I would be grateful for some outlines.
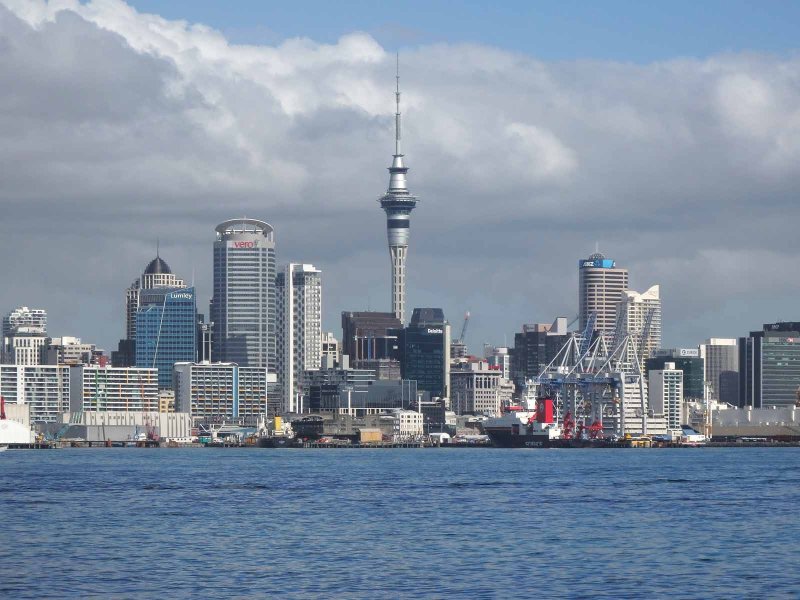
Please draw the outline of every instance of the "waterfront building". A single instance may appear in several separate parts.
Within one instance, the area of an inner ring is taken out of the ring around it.
[[[410,214],[419,200],[408,191],[406,176],[409,169],[404,165],[404,155],[401,150],[401,122],[399,80],[399,71],[395,96],[396,102],[395,125],[395,150],[392,164],[389,169],[390,175],[389,187],[379,201],[387,216],[387,232],[391,263],[391,301],[392,313],[403,325],[405,322],[406,280],[407,277],[406,264],[409,244]]]
[[[604,335],[608,341],[612,340],[615,330],[618,304],[622,299],[624,291],[628,289],[628,270],[617,267],[615,261],[608,259],[600,253],[595,253],[587,259],[578,260],[579,278],[579,326],[581,331],[585,330],[591,318],[594,322],[592,329],[598,331]]]
[[[502,377],[502,372],[499,368],[490,366],[486,361],[475,361],[456,365],[452,368],[450,376],[451,402],[454,411],[458,414],[479,414],[491,416],[500,414],[501,406],[510,403],[514,388],[513,384]]]
[[[679,348],[677,349],[662,349],[656,350],[654,356],[645,361],[646,370],[648,373],[660,369],[665,369],[667,363],[674,365],[673,369],[681,370],[682,374],[682,387],[685,400],[701,399],[705,398],[704,373],[704,359],[699,356],[699,350],[695,348]]]
[[[0,394],[8,405],[28,405],[30,412],[30,419],[34,422],[58,422],[61,418],[61,414],[69,410],[70,394],[70,374],[69,367],[61,365],[14,365],[2,364],[0,368]]]
[[[275,411],[269,411],[268,392],[269,384],[275,380],[275,374],[269,374],[266,367],[242,367],[232,363],[205,363],[183,362],[174,365],[175,411],[189,413],[194,417],[212,421],[227,419],[250,423],[255,423],[261,415],[275,415]]]
[[[685,371],[677,367],[675,362],[665,362],[661,367],[649,371],[649,405],[655,414],[662,415],[666,418],[666,426],[668,430],[681,431],[681,410],[685,396],[684,387],[684,381]],[[694,398],[703,398],[700,396]]]
[[[514,346],[511,359],[511,378],[520,389],[525,386],[525,380],[537,377],[555,357],[566,342],[568,335],[566,318],[557,317],[552,324],[524,324],[521,332],[514,335]]]
[[[267,367],[271,373],[275,373],[276,359],[276,299],[275,288],[276,266],[274,229],[267,222],[243,218],[226,221],[217,226],[214,247],[213,272],[213,295],[210,306],[210,320],[213,324],[212,347],[212,357],[215,361],[236,363],[240,366]]]
[[[364,311],[360,312],[342,312],[342,355],[348,355],[354,368],[375,369],[378,379],[400,379],[401,371],[399,359],[400,353],[400,332],[403,327],[402,322],[392,313]]]
[[[749,406],[755,408],[761,408],[791,406],[800,401],[800,322],[778,322],[764,325],[762,331],[752,331],[748,337],[739,338],[739,398],[740,406]]]
[[[41,364],[41,348],[46,343],[47,325],[47,315],[44,309],[31,309],[24,306],[13,310],[3,318],[3,346],[0,358],[3,364],[32,365]]]
[[[41,349],[41,364],[52,365],[64,365],[97,364],[104,366],[105,357],[102,350],[96,348],[95,344],[83,343],[80,338],[64,336],[57,338],[47,338],[46,342]]]
[[[710,400],[722,400],[720,377],[723,372],[738,372],[738,353],[737,340],[732,338],[709,338],[699,345],[699,356],[704,359],[704,383]]]
[[[399,339],[401,371],[402,379],[416,380],[418,389],[429,393],[433,396],[447,397],[450,372],[450,327],[441,308],[415,308],[409,325],[400,331]]]
[[[195,288],[157,288],[141,290],[139,299],[140,305],[136,319],[136,366],[144,368],[158,368],[159,389],[170,389],[172,385],[172,372],[174,363],[197,360],[197,317]]]
[[[322,298],[321,271],[310,264],[289,263],[276,277],[277,316],[277,374],[282,397],[282,412],[297,412],[298,398],[301,393],[304,371],[320,369],[322,354]]]
[[[340,345],[339,341],[332,332],[327,332],[323,335],[322,342],[322,360],[329,355],[335,362],[339,360],[340,356]]]
[[[394,418],[393,429],[394,436],[396,440],[412,439],[420,437],[424,434],[424,421],[422,413],[416,411],[400,409],[393,412],[392,414]]]
[[[641,369],[645,372],[645,363],[647,359],[654,355],[655,351],[661,347],[662,331],[662,314],[659,285],[654,285],[644,292],[640,293],[630,290],[624,290],[618,309],[618,323],[612,350],[622,341],[622,337],[630,335],[636,347]]]
[[[95,411],[158,412],[159,402],[158,369],[132,367],[122,368],[91,365],[70,366],[69,407],[70,412]]]

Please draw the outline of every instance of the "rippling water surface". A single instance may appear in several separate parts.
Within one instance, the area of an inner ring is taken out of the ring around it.
[[[0,598],[98,598],[419,597],[665,597],[683,598],[796,597],[800,594],[800,449],[744,449],[670,450],[494,450],[482,449],[364,450],[216,449],[66,449],[54,451],[10,451],[0,454]]]

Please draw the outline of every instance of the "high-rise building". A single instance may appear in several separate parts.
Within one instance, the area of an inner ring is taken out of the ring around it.
[[[268,386],[271,378],[265,367],[242,367],[229,363],[199,363],[188,362],[174,364],[175,407],[177,412],[189,412],[194,417],[210,420],[231,419],[254,424],[261,415],[266,415],[268,408]]]
[[[23,306],[12,311],[3,318],[3,337],[2,364],[29,365],[41,365],[41,348],[46,344],[47,324],[47,315],[44,309],[33,309]]]
[[[116,367],[128,367],[136,365],[136,322],[137,314],[141,304],[140,297],[143,291],[167,288],[186,288],[185,282],[174,274],[167,263],[163,260],[157,251],[157,256],[147,264],[141,276],[136,279],[126,291],[125,314],[125,337],[119,341],[118,350],[111,352],[111,362]]]
[[[737,340],[730,338],[711,338],[699,345],[699,356],[704,359],[704,383],[708,392],[709,399],[723,401],[720,392],[720,374],[724,372],[738,372],[738,355]]]
[[[665,362],[662,368],[649,371],[649,404],[655,414],[665,415],[667,429],[675,431],[681,431],[681,412],[682,402],[685,396],[683,383],[685,372],[677,367],[674,362]]]
[[[520,390],[524,387],[526,379],[537,377],[555,357],[567,340],[567,318],[559,317],[551,324],[524,324],[522,332],[515,334],[511,363],[511,377]]]
[[[617,315],[617,307],[622,298],[624,291],[628,289],[628,270],[617,267],[615,261],[605,258],[601,253],[595,253],[587,259],[579,260],[579,322],[581,331],[585,330],[590,319],[594,318],[593,330],[599,331],[610,341],[614,335]]]
[[[654,285],[642,294],[631,290],[625,290],[619,303],[617,333],[620,336],[630,335],[636,347],[641,369],[644,373],[646,360],[654,355],[655,351],[661,347],[662,331],[662,315],[660,295],[660,289],[659,285]],[[622,339],[615,339],[613,345],[621,343]]]
[[[400,331],[400,358],[402,379],[416,380],[418,390],[429,392],[432,396],[447,397],[450,372],[450,324],[446,321],[442,308],[415,308],[409,325]]]
[[[240,366],[267,367],[270,373],[275,373],[276,351],[276,299],[275,288],[276,264],[274,231],[271,225],[261,220],[243,218],[226,221],[217,226],[214,247],[213,276],[213,295],[210,307],[210,320],[213,324],[212,345],[212,357],[215,361],[236,363]]]
[[[299,404],[298,397],[302,389],[304,371],[320,369],[322,354],[322,298],[321,271],[309,264],[290,263],[277,275],[276,282],[277,314],[277,374],[282,396],[282,411],[287,412],[296,412]]]
[[[392,164],[389,169],[390,175],[389,187],[379,201],[387,217],[387,230],[391,264],[391,301],[392,313],[401,323],[405,324],[406,280],[406,265],[409,241],[410,223],[410,214],[419,200],[408,191],[406,177],[408,170],[404,163],[404,155],[401,150],[401,123],[399,77],[398,71],[396,93],[395,134],[395,151]]]
[[[793,406],[800,401],[800,322],[779,322],[764,325],[763,330],[750,332],[749,337],[739,338],[739,405],[760,408]]]
[[[174,363],[197,360],[197,318],[195,288],[156,288],[141,290],[139,300],[140,304],[136,318],[136,366],[142,368],[157,368],[159,389],[170,389],[173,383],[172,372]]]
[[[667,363],[673,364],[672,369],[676,369],[682,372],[682,387],[685,400],[701,400],[705,398],[704,389],[704,360],[700,357],[698,348],[679,348],[675,349],[660,349],[655,351],[653,356],[645,360],[645,368],[647,373],[664,368]]]
[[[399,336],[403,326],[400,320],[392,313],[365,311],[367,312],[342,312],[342,355],[348,355],[354,368],[375,370],[378,379],[400,379],[400,345]]]
[[[484,346],[484,358],[490,366],[496,367],[500,369],[505,379],[511,380],[511,353],[509,348],[505,347],[497,347],[489,345]]]

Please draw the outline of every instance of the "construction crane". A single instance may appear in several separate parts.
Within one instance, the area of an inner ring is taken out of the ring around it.
[[[470,317],[470,313],[468,310],[465,314],[464,320],[461,331],[460,336],[457,341],[465,345],[465,337],[467,330]]]
[[[466,311],[464,320],[459,338],[451,342],[451,358],[463,358],[467,356],[467,351],[465,341],[465,337],[470,316],[470,312]]]

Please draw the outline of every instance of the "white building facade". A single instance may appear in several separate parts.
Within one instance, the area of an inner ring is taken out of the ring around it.
[[[89,365],[70,366],[70,404],[69,408],[70,412],[95,411],[159,412],[158,369],[130,367],[125,368]]]
[[[662,333],[662,314],[660,294],[660,285],[654,285],[644,292],[640,293],[630,290],[625,290],[619,306],[615,346],[627,335],[631,336],[636,346],[638,357],[643,371],[646,359],[654,355],[656,350],[661,347]]]
[[[41,365],[41,349],[46,344],[47,324],[47,315],[44,309],[31,309],[24,306],[13,310],[3,318],[3,343],[1,360],[3,364],[28,365]]]
[[[726,371],[736,373],[739,369],[739,361],[737,340],[730,338],[709,338],[699,346],[699,356],[704,359],[704,376],[705,388],[710,400],[720,400],[719,388],[720,374]]]
[[[667,430],[681,431],[681,421],[683,398],[683,371],[676,368],[676,364],[667,362],[662,369],[649,371],[649,404],[655,414],[663,415],[666,420]]]
[[[299,399],[302,394],[304,372],[321,368],[323,343],[322,326],[322,294],[321,271],[310,264],[289,263],[276,277],[277,319],[277,374],[282,396],[282,412],[298,412]]]
[[[53,365],[0,365],[0,393],[3,397],[7,405],[27,405],[30,409],[30,418],[32,422],[60,422],[61,414],[69,411],[70,393],[70,378],[69,367]]]
[[[502,405],[510,403],[513,393],[513,384],[502,376],[502,370],[489,364],[485,361],[458,364],[452,367],[450,373],[450,398],[452,407],[457,414],[470,414],[499,415]]]
[[[581,331],[585,329],[589,320],[594,316],[594,329],[598,330],[610,341],[614,335],[617,316],[617,308],[624,291],[628,289],[628,270],[617,267],[615,261],[605,258],[602,254],[596,253],[587,258],[579,261],[579,323]]]

